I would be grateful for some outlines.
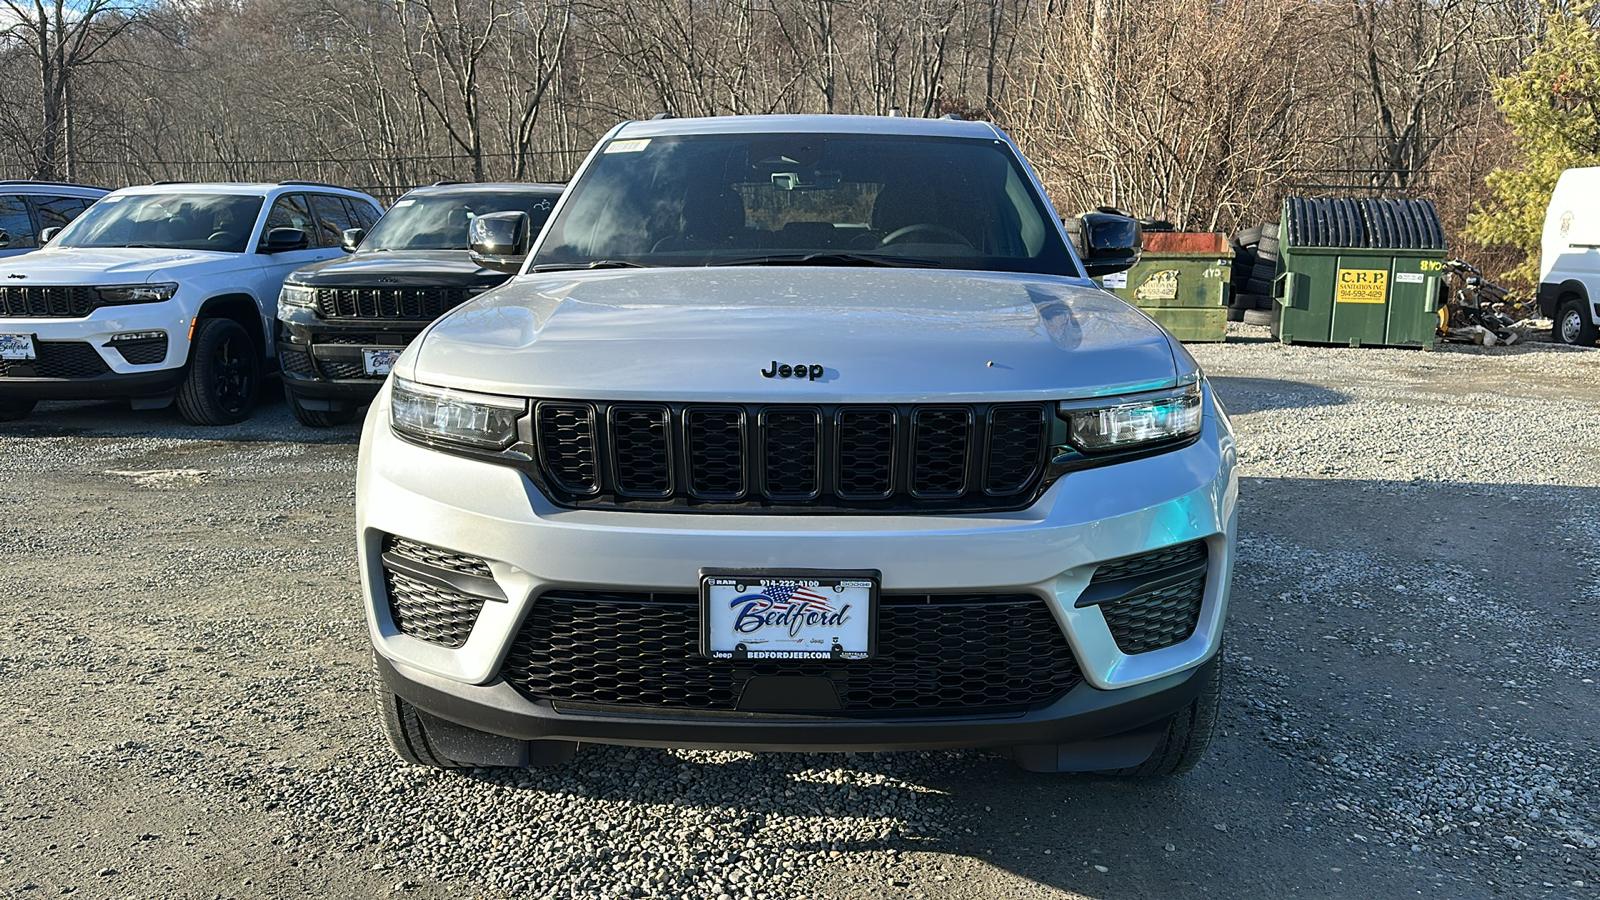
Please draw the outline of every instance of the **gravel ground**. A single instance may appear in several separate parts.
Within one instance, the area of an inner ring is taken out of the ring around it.
[[[131,412],[112,404],[45,404],[29,420],[0,426],[0,833],[0,894],[25,897],[675,897],[690,898],[1304,896],[1600,897],[1600,754],[1593,741],[1600,687],[1600,351],[1533,345],[1420,352],[1282,347],[1237,324],[1227,345],[1191,345],[1235,419],[1243,459],[1244,499],[1223,714],[1211,755],[1192,775],[1159,783],[1029,774],[985,753],[790,755],[590,748],[552,770],[437,773],[399,766],[376,733],[350,537],[356,426],[316,433],[296,426],[279,402],[235,429],[190,429],[171,412]]]

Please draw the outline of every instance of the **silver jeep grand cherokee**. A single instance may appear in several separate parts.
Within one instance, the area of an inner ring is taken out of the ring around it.
[[[605,136],[584,163],[514,279],[441,318],[407,349],[371,410],[361,443],[358,496],[360,564],[386,734],[403,760],[431,766],[552,764],[569,758],[581,741],[665,747],[819,751],[991,747],[1029,769],[1159,775],[1191,769],[1208,743],[1218,705],[1237,504],[1234,445],[1227,419],[1190,354],[1150,319],[1092,284],[1097,252],[1076,255],[1036,178],[1006,135],[984,122],[805,115],[626,122]],[[512,213],[479,220],[474,250],[508,265],[526,251],[526,225]],[[1133,228],[1119,245],[1089,236],[1090,247],[1131,254]]]

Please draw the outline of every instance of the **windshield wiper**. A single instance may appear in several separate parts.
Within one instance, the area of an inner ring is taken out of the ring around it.
[[[542,264],[534,266],[530,271],[538,273],[567,270],[602,269],[613,268],[645,268],[650,266],[635,262],[613,259],[604,259],[586,263],[564,263]]]
[[[713,262],[708,264],[717,266],[794,265],[845,266],[911,267],[918,268],[938,268],[942,265],[936,260],[908,257],[836,252],[816,252],[800,254],[775,254]]]

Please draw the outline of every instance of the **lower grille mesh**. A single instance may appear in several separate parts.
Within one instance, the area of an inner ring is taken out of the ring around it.
[[[560,591],[537,599],[500,672],[520,692],[539,701],[566,701],[660,709],[734,711],[746,681],[754,676],[793,675],[827,678],[834,684],[842,709],[828,715],[983,715],[1024,709],[1056,699],[1081,681],[1081,674],[1057,624],[1041,599],[1031,595],[887,596],[880,598],[877,657],[859,662],[710,660],[699,655],[699,607],[696,595]]]
[[[415,638],[449,648],[458,648],[464,645],[486,601],[485,597],[443,586],[445,580],[436,583],[399,570],[390,565],[390,559],[420,566],[422,571],[432,571],[436,576],[454,573],[488,579],[492,572],[485,560],[389,534],[383,541],[384,560],[383,575],[392,620],[401,632]]]
[[[1155,585],[1152,589],[1124,595],[1098,604],[1116,643],[1124,654],[1138,654],[1174,645],[1188,639],[1197,627],[1205,590],[1207,550],[1205,542],[1198,540],[1100,564],[1089,587],[1130,578],[1135,586],[1145,580]]]
[[[441,588],[386,567],[384,577],[392,618],[401,632],[415,638],[449,648],[460,648],[464,645],[485,603],[484,598]]]
[[[1188,639],[1196,628],[1204,591],[1204,574],[1182,583],[1151,592],[1135,595],[1113,603],[1100,604],[1100,608],[1120,650],[1127,654],[1138,654],[1174,645]]]
[[[83,342],[36,342],[35,347],[37,358],[33,360],[0,360],[0,377],[85,378],[89,378],[107,374],[110,369],[98,352],[91,344]]]

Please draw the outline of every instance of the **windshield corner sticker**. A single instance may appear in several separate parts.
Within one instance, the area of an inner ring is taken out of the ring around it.
[[[1388,298],[1388,272],[1384,270],[1340,269],[1337,274],[1335,303],[1359,303],[1378,304],[1385,303]]]
[[[1127,286],[1127,274],[1126,271],[1109,274],[1103,277],[1102,282],[1103,287],[1110,289],[1125,289]]]
[[[643,151],[650,143],[650,139],[614,140],[605,147],[604,153],[608,154],[617,153],[630,153]]]
[[[1178,269],[1156,271],[1150,274],[1135,292],[1136,299],[1141,301],[1152,300],[1171,300],[1176,298],[1178,286]]]

